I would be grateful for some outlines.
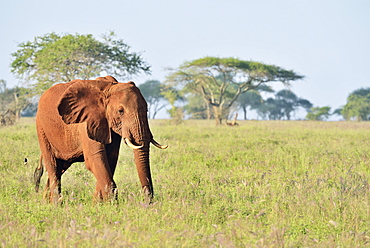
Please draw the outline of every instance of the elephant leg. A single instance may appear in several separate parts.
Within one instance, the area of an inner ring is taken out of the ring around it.
[[[83,146],[85,162],[86,168],[92,172],[97,180],[95,193],[94,196],[97,201],[107,200],[108,199],[114,197],[116,189],[116,185],[113,179],[113,175],[110,167],[105,149],[105,145],[101,143],[91,140],[87,140],[89,141],[83,142]]]
[[[58,164],[56,159],[53,153],[51,144],[49,142],[42,128],[41,129],[38,125],[37,129],[39,142],[43,164],[48,173],[48,177],[43,196],[47,201],[56,203],[59,199],[60,195],[60,179],[61,173],[58,172]]]
[[[49,201],[50,201],[50,182],[48,177],[43,194],[43,198]]]
[[[106,145],[105,147],[108,161],[111,173],[113,177],[114,175],[118,159],[121,141],[121,136],[117,134],[114,132],[112,132],[112,141],[111,143]]]
[[[113,178],[117,164],[119,152],[121,138],[119,135],[119,140],[118,144],[113,143],[115,142],[110,143],[112,144],[106,145],[106,151],[109,167],[110,171],[112,175],[112,180]],[[114,189],[113,196],[117,201],[118,197],[118,192],[116,187],[114,183]]]
[[[48,173],[48,178],[45,189],[44,194],[44,198],[51,202],[56,204],[56,203],[60,202],[61,198],[61,177],[63,169],[63,161],[55,159],[56,158],[48,158],[44,157],[45,165],[46,169]]]

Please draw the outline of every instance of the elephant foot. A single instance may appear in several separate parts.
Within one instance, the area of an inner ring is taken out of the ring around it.
[[[106,185],[103,189],[99,189],[97,188],[94,194],[94,200],[97,202],[102,202],[110,200],[117,200],[118,198],[118,191],[114,183],[109,184],[111,185]]]
[[[62,202],[63,198],[61,194],[60,181],[50,183],[50,179],[48,179],[46,186],[43,193],[43,199],[44,199],[48,202],[57,205]]]
[[[51,203],[57,205],[61,204],[63,200],[63,196],[62,195],[58,193],[54,193],[52,194],[49,190],[45,190],[43,194],[43,198],[49,203]]]
[[[153,192],[149,186],[143,186],[142,189],[145,199],[145,203],[146,201],[149,205],[150,204],[153,202],[153,198],[154,198]]]

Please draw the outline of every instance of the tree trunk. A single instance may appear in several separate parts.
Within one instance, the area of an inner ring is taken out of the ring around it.
[[[207,114],[207,119],[210,120],[212,116],[211,109],[209,106],[209,105],[208,103],[206,108]]]
[[[216,125],[222,125],[222,121],[223,117],[222,112],[222,107],[220,106],[213,106],[214,112],[216,123]]]
[[[17,93],[14,93],[15,103],[15,110],[14,108],[15,116],[16,120],[19,120],[20,116],[20,110],[18,110],[18,105],[19,101],[18,98]]]
[[[206,116],[207,120],[210,120],[212,116],[210,105],[208,101],[204,98],[203,98],[206,110]]]

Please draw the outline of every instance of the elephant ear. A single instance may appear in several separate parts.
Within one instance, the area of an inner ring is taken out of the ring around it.
[[[67,124],[82,123],[86,121],[88,137],[104,144],[111,143],[111,138],[110,129],[106,115],[106,111],[104,101],[105,101],[105,97],[102,91],[97,87],[87,81],[81,81],[71,84],[63,94],[58,105],[58,111],[64,122]]]

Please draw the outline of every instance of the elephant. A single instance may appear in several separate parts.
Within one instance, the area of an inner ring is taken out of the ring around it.
[[[61,176],[74,162],[85,162],[86,168],[92,172],[96,179],[96,186],[94,197],[98,202],[117,197],[116,183],[113,178],[115,171],[119,154],[121,140],[133,149],[135,162],[143,193],[151,202],[154,194],[149,159],[150,143],[161,149],[166,149],[168,145],[162,145],[155,141],[149,127],[147,113],[147,103],[134,82],[120,83],[112,76],[98,77],[94,80],[83,80],[77,79],[67,83],[56,84],[43,93],[39,102],[38,111],[36,115],[36,127],[41,155],[39,165],[35,170],[34,177],[37,192],[40,183],[40,179],[43,173],[43,166],[47,170],[48,174],[44,197],[51,202],[58,203],[61,198]]]

